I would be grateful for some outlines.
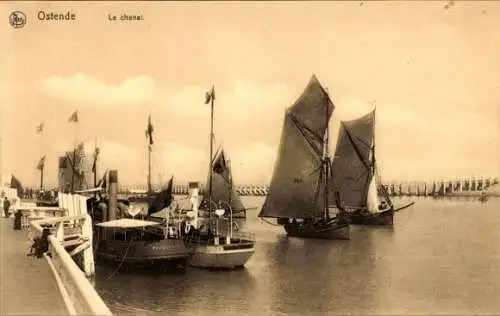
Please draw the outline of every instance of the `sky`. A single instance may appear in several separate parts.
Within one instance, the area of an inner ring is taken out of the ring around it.
[[[165,181],[173,174],[176,182],[205,181],[208,170],[210,107],[204,104],[206,91],[214,85],[216,94],[214,126],[217,144],[222,144],[231,162],[236,184],[265,184],[269,182],[275,161],[285,111],[300,95],[313,73],[327,89],[335,106],[331,126],[331,153],[337,139],[339,122],[362,116],[376,107],[376,153],[382,177],[385,181],[434,180],[498,175],[500,143],[500,2],[459,1],[447,7],[447,1],[405,2],[387,1],[297,2],[208,2],[104,3],[62,2],[54,3],[2,2],[0,14],[6,21],[0,24],[0,38],[5,40],[0,50],[1,172],[14,174],[25,184],[38,184],[39,172],[35,167],[41,156],[46,156],[45,183],[57,183],[57,157],[81,140],[90,154],[96,141],[102,150],[98,170],[118,169],[121,184],[145,184],[147,169],[147,142],[145,131],[149,113],[154,127],[152,182]],[[76,21],[39,21],[36,17],[39,11],[76,14]],[[28,22],[23,28],[15,29],[7,22],[9,14],[16,10],[25,12]],[[144,15],[141,21],[109,21],[108,15],[125,14]],[[79,124],[69,124],[68,118],[75,109],[79,111]],[[36,126],[43,121],[45,128],[42,134],[36,132]]]

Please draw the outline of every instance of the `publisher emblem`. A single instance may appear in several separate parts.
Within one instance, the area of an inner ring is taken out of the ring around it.
[[[17,28],[21,28],[26,24],[27,20],[26,16],[23,12],[19,11],[15,11],[11,13],[9,17],[9,22],[12,27]]]

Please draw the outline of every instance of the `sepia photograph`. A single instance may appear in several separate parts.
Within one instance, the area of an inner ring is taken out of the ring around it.
[[[225,316],[240,315],[500,315],[500,263],[500,1],[207,1],[7,1],[0,3],[0,64],[0,315],[148,315]]]

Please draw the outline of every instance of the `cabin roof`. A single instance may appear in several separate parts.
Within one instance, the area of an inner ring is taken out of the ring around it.
[[[96,226],[113,228],[137,228],[142,227],[159,225],[160,223],[155,222],[151,221],[140,220],[124,218],[125,219],[122,219],[114,220],[97,224],[96,225]]]

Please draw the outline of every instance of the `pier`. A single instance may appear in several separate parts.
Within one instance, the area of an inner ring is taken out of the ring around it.
[[[499,183],[498,179],[494,177],[477,178],[472,177],[467,179],[445,180],[423,181],[385,181],[384,185],[389,195],[394,196],[478,196],[483,190],[487,190],[490,187]],[[269,189],[269,185],[235,185],[235,188],[239,195],[244,196],[264,196],[268,194]],[[120,194],[136,194],[141,191],[147,192],[145,186],[122,186],[118,189]],[[188,195],[189,189],[187,184],[178,184],[173,187],[174,194],[179,195]],[[201,184],[199,192],[203,194],[205,187]],[[152,189],[159,191],[159,186]]]
[[[22,203],[11,208],[15,212],[21,215],[21,230],[14,230],[12,218],[1,218],[1,225],[1,283],[0,314],[61,315],[112,315],[109,309],[95,290],[90,281],[95,274],[92,244],[92,223],[86,207],[86,197],[78,195],[65,194],[59,193],[59,208],[38,207],[32,203]],[[44,253],[42,259],[35,256],[27,256],[34,239],[41,236],[47,228],[50,233],[47,238],[49,250]]]
[[[471,177],[466,178],[451,180],[413,181],[384,181],[383,184],[390,196],[448,196],[452,197],[467,196],[478,196],[483,190],[487,190],[490,187],[499,183],[498,177],[483,177],[479,178]],[[268,194],[269,189],[269,185],[239,185],[235,184],[235,188],[239,195],[244,196],[264,196]],[[135,186],[131,185],[120,185],[118,192],[121,195],[138,195],[142,194],[146,195],[147,189],[146,185],[139,185]],[[175,195],[188,195],[189,189],[187,184],[174,184],[173,191]],[[203,194],[205,187],[202,183],[200,186],[200,193]],[[160,186],[153,186],[153,190],[157,192],[160,191]],[[54,186],[47,186],[48,190],[57,188]]]
[[[38,259],[26,256],[32,243],[29,239],[25,231],[14,231],[12,228],[12,219],[1,218],[0,223],[0,239],[2,252],[0,258],[1,265],[0,274],[0,314],[5,315],[17,314],[32,315],[68,315],[62,296],[59,293],[58,286],[50,267],[44,259]]]

